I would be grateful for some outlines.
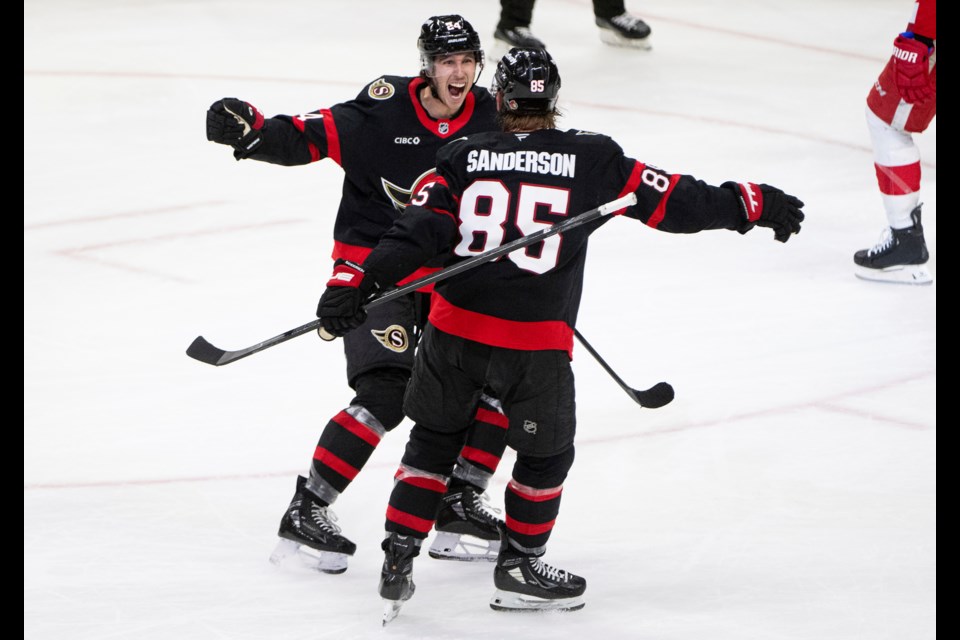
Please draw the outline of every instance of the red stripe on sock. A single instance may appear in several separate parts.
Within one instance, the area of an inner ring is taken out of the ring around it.
[[[508,530],[524,535],[538,535],[552,530],[555,523],[555,519],[546,523],[538,524],[524,523],[516,520],[507,515],[505,520]]]
[[[903,195],[916,192],[920,190],[921,171],[920,162],[907,165],[891,167],[875,164],[878,185],[881,192],[886,195]]]
[[[360,471],[326,449],[318,446],[315,451],[313,458],[317,461],[332,469],[349,480],[353,480]]]
[[[562,486],[549,489],[535,489],[521,485],[512,480],[508,484],[508,489],[522,499],[534,502],[544,502],[559,497],[562,492]]]
[[[504,429],[508,429],[509,423],[508,418],[501,413],[482,408],[479,408],[476,415],[476,420],[496,426]]]
[[[440,494],[444,494],[447,488],[446,484],[435,479],[421,476],[407,475],[398,479],[402,482],[420,488],[426,489]],[[399,471],[395,476],[395,479],[401,475]]]
[[[345,411],[342,411],[331,419],[337,424],[374,447],[378,446],[382,437],[369,427],[355,418]]]
[[[473,447],[465,446],[461,452],[461,456],[468,461],[482,465],[488,469],[495,470],[500,462],[500,457],[495,456],[487,452]]]
[[[427,520],[399,510],[389,505],[386,514],[386,519],[391,522],[424,534],[429,533],[434,524],[434,520]]]

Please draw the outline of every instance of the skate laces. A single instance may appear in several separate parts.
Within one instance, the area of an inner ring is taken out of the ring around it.
[[[335,513],[327,508],[311,501],[311,516],[314,521],[323,531],[339,535],[342,530],[336,523],[338,519]]]
[[[632,30],[637,28],[643,21],[639,18],[634,16],[626,12],[625,13],[612,17],[609,21],[626,30]]]
[[[887,227],[882,231],[880,238],[875,246],[868,250],[867,255],[870,256],[877,255],[884,252],[890,248],[894,241],[894,236],[891,228]]]
[[[559,582],[565,582],[569,574],[565,571],[544,563],[539,557],[531,557],[529,560],[532,569],[538,574],[546,577],[551,580]]]
[[[487,521],[495,523],[499,521],[498,515],[503,511],[499,508],[495,507],[490,503],[490,495],[486,492],[479,494],[475,492],[471,492],[473,497],[472,506],[474,511]]]

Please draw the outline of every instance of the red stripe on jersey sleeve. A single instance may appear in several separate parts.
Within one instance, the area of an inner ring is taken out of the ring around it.
[[[320,112],[323,117],[323,121],[327,142],[327,156],[336,162],[337,164],[342,166],[339,136],[332,113],[329,109],[321,109]]]
[[[640,184],[640,177],[645,165],[644,165],[638,161],[635,163],[630,175],[625,186],[619,194],[618,198],[623,197],[632,192],[636,191]],[[625,208],[615,212],[613,215],[620,215],[626,210]]]
[[[335,261],[341,258],[361,265],[373,249],[372,248],[353,245],[335,241],[331,257]],[[397,283],[397,285],[402,285],[432,274],[440,269],[437,267],[420,267],[414,273]],[[417,289],[417,291],[423,293],[432,293],[434,287],[433,283]]]
[[[649,227],[656,228],[662,221],[666,214],[666,206],[671,194],[680,178],[680,175],[672,175],[670,179],[668,187],[666,191],[662,196],[655,210],[646,223]]]
[[[308,141],[307,143],[308,147],[308,151],[311,157],[311,162],[319,161],[322,157],[318,148],[312,143]],[[306,123],[301,117],[294,117],[291,122],[299,132],[304,133],[306,129]]]

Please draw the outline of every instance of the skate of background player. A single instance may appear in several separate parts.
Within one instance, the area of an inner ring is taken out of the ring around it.
[[[724,3],[683,0],[642,11],[657,28],[657,49],[629,56],[583,34],[585,1],[567,0],[537,17],[537,29],[564,67],[563,126],[603,130],[642,160],[709,179],[761,178],[802,195],[809,217],[787,251],[767,238],[678,238],[612,222],[594,236],[579,327],[616,370],[628,381],[668,379],[679,392],[673,404],[642,412],[583,351],[575,353],[579,418],[578,457],[549,557],[589,580],[587,607],[574,615],[517,617],[489,611],[490,568],[427,560],[416,566],[423,586],[389,630],[392,639],[484,638],[524,633],[554,637],[764,639],[929,639],[936,635],[936,284],[921,291],[860,282],[850,274],[850,251],[881,218],[861,102],[904,19],[902,1]],[[24,43],[24,638],[383,638],[377,590],[383,511],[404,438],[385,442],[351,490],[360,496],[337,514],[361,533],[355,563],[341,576],[276,573],[266,559],[275,540],[275,505],[289,498],[289,482],[316,436],[297,427],[342,403],[342,358],[317,339],[217,370],[188,359],[182,349],[202,330],[231,345],[310,317],[329,274],[329,231],[343,173],[333,164],[288,169],[228,162],[204,139],[202,117],[212,95],[240,94],[273,113],[314,95],[317,106],[348,98],[373,74],[415,65],[416,49],[402,25],[436,10],[429,2],[322,3],[278,0],[284,33],[265,29],[261,4],[37,0],[25,4]],[[922,138],[924,219],[936,277],[936,121]],[[482,34],[493,33],[496,6],[468,0],[458,8]],[[508,475],[500,473],[490,491],[497,506]],[[370,45],[358,49],[355,26],[362,24]]]

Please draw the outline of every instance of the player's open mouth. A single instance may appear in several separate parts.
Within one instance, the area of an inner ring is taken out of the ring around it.
[[[466,88],[466,83],[449,83],[448,86],[448,90],[452,98],[456,99],[460,99],[464,95]]]

